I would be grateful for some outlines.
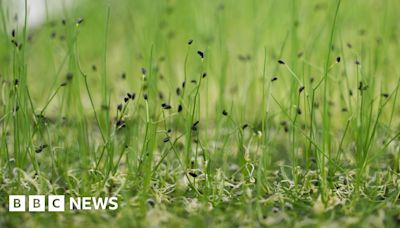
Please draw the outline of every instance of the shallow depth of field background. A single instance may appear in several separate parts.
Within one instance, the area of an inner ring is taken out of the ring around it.
[[[397,20],[400,4],[397,0],[362,0],[342,1],[337,12],[338,1],[313,0],[183,1],[174,0],[62,1],[41,6],[42,14],[24,28],[24,10],[19,12],[6,1],[1,0],[0,31],[0,181],[0,225],[15,226],[22,222],[33,227],[43,224],[73,225],[170,226],[204,225],[237,226],[280,225],[284,226],[341,225],[395,226],[400,222],[399,193],[399,144],[400,118],[398,97],[399,81],[399,24]],[[120,208],[116,211],[69,212],[61,214],[11,214],[7,212],[8,194],[116,195],[120,198]],[[124,97],[134,92],[135,99],[124,103]],[[183,111],[177,112],[178,105],[183,105]],[[171,105],[171,109],[165,109],[165,104]],[[120,103],[123,111],[116,110]]]

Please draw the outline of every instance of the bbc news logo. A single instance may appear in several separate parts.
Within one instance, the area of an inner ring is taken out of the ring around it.
[[[63,212],[67,209],[72,210],[116,210],[118,207],[118,201],[117,197],[106,197],[102,198],[92,197],[69,197],[69,205],[66,205],[65,196],[63,195],[49,195],[47,198],[47,204],[46,201],[46,195],[31,195],[27,196],[23,195],[9,195],[9,212],[23,212],[27,211],[32,212],[46,212],[46,205],[47,205],[47,211],[52,212]]]

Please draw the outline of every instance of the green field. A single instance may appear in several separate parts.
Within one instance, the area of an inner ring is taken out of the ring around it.
[[[0,7],[0,227],[247,227],[400,227],[400,64],[400,25],[398,21],[400,2],[396,0],[202,0],[154,0],[82,1],[73,8],[53,15],[49,9],[46,22],[36,28],[25,26],[29,18],[9,11],[2,0]],[[14,213],[8,211],[9,195],[48,195],[118,197],[119,209],[33,213],[26,212]]]

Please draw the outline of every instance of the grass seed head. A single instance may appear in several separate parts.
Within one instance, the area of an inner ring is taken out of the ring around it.
[[[198,52],[197,50],[197,54],[202,58],[200,59],[204,59],[204,53],[203,52],[199,50]]]
[[[77,26],[78,25],[83,23],[84,22],[84,18],[82,16],[80,19],[79,17],[76,21]]]
[[[300,93],[302,93],[304,91],[305,87],[306,86],[301,86],[298,91]]]

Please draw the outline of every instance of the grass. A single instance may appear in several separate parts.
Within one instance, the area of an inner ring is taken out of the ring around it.
[[[400,140],[398,91],[400,84],[397,54],[399,50],[397,16],[400,5],[396,0],[312,1],[254,1],[117,1],[86,2],[55,17],[48,15],[45,24],[37,28],[27,28],[27,15],[18,15],[19,22],[13,23],[14,15],[0,1],[0,78],[1,82],[0,97],[0,224],[5,227],[54,225],[61,226],[180,226],[242,226],[323,227],[327,226],[374,227],[397,227],[400,221],[399,195]],[[8,213],[9,194],[61,194],[69,196],[118,196],[119,208],[115,211],[67,211],[63,213]]]

